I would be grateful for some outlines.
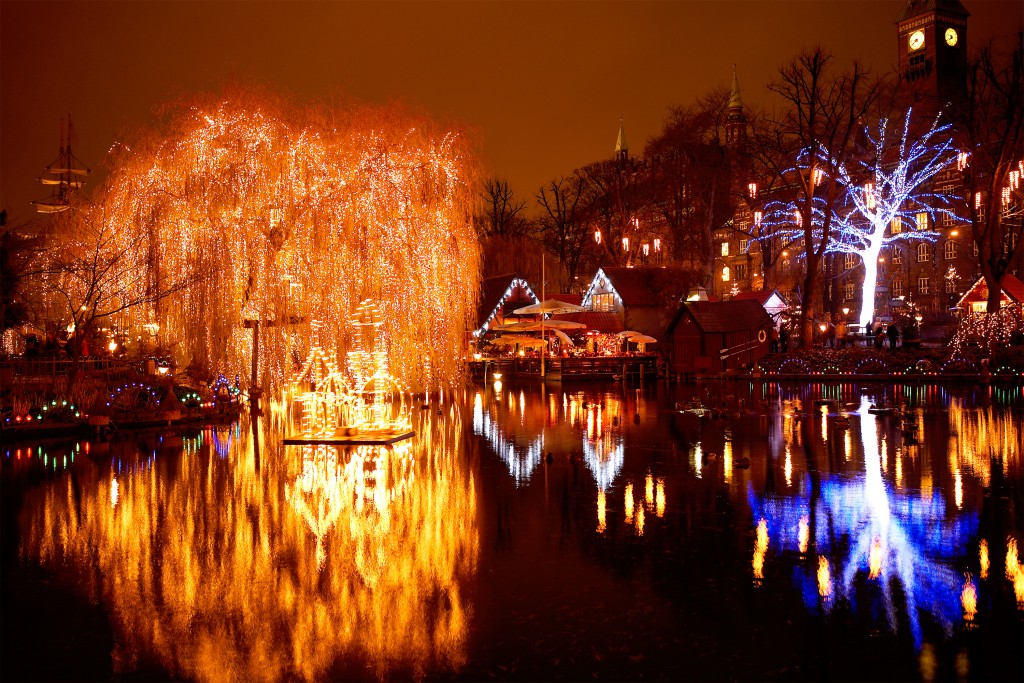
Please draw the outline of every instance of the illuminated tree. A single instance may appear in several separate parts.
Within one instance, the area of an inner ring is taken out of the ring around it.
[[[940,125],[938,117],[924,134],[908,141],[911,125],[911,110],[904,117],[902,136],[895,143],[888,129],[888,119],[880,120],[876,134],[865,130],[869,151],[873,153],[868,159],[850,160],[855,169],[852,173],[846,164],[838,166],[839,181],[846,190],[846,205],[838,211],[835,237],[827,246],[828,252],[857,254],[862,259],[865,273],[862,285],[862,302],[859,323],[865,329],[873,318],[879,254],[883,247],[895,241],[922,240],[934,241],[939,234],[917,223],[922,214],[927,214],[934,225],[937,214],[953,215],[954,201],[951,196],[930,191],[931,181],[956,162],[958,152],[954,146],[950,125]],[[886,235],[887,230],[895,223],[918,228]]]
[[[881,91],[881,83],[868,79],[868,73],[856,63],[849,72],[834,75],[830,71],[831,56],[818,48],[802,54],[781,69],[778,78],[768,87],[785,99],[789,107],[777,123],[778,141],[789,153],[790,164],[778,169],[780,193],[788,190],[789,196],[784,202],[792,207],[792,213],[784,220],[798,232],[805,265],[800,316],[801,337],[805,348],[813,342],[813,320],[818,298],[818,283],[826,249],[833,237],[834,219],[843,200],[844,188],[838,181],[838,169],[857,152],[857,135],[861,127],[860,122],[873,107]]]
[[[34,284],[42,296],[42,303],[62,325],[66,324],[70,336],[66,348],[73,362],[70,384],[75,382],[85,342],[101,323],[113,325],[119,317],[134,314],[144,315],[151,305],[184,289],[186,280],[183,273],[175,273],[154,286],[148,279],[148,233],[132,225],[115,225],[105,205],[78,201],[69,210],[56,214],[47,228],[45,240],[48,245],[40,272],[33,276]]]
[[[433,388],[459,378],[466,332],[475,316],[481,252],[471,219],[475,208],[475,152],[465,137],[400,107],[296,106],[263,91],[233,87],[216,97],[200,97],[171,106],[159,125],[114,148],[114,167],[103,190],[109,223],[116,233],[144,234],[147,238],[135,246],[146,253],[144,276],[151,288],[161,288],[168,277],[186,276],[191,286],[147,313],[160,323],[161,341],[173,348],[178,362],[205,374],[217,369],[245,375],[252,361],[253,332],[242,325],[259,323],[258,384],[279,388],[313,344],[343,358],[357,333],[349,318],[361,300],[375,299],[383,310],[383,336],[391,370],[415,389]]]

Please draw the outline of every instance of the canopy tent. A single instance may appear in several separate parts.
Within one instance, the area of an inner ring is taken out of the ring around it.
[[[518,315],[528,315],[549,314],[572,313],[582,312],[588,310],[584,307],[555,299],[549,299],[539,303],[517,309],[513,312]]]
[[[506,335],[493,340],[491,344],[506,346],[518,345],[525,348],[534,348],[546,346],[548,342],[543,339],[532,337],[528,337],[516,335]]]
[[[531,321],[527,320],[495,326],[493,329],[497,331],[508,332],[513,331],[517,332],[528,331],[550,330],[554,329],[563,330],[570,330],[583,329],[587,326],[583,323],[561,320],[546,320],[542,322],[538,321]]]
[[[522,320],[494,326],[492,329],[496,331],[507,332],[515,331],[515,332],[532,330],[535,323],[535,321],[529,320]]]

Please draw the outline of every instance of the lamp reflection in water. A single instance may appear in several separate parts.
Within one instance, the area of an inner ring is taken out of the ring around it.
[[[175,455],[173,465],[156,458],[151,467],[123,467],[115,482],[113,469],[85,468],[51,485],[26,492],[21,554],[46,566],[72,566],[86,582],[90,597],[102,601],[114,631],[114,674],[130,673],[141,659],[152,661],[173,677],[216,682],[227,674],[244,681],[324,680],[341,660],[363,662],[380,677],[399,666],[417,676],[434,667],[457,671],[465,662],[471,608],[465,593],[475,572],[480,547],[474,479],[457,450],[462,437],[460,420],[425,411],[416,415],[417,439],[389,452],[269,446],[257,467],[251,439],[236,439],[226,460],[213,455],[209,441],[199,453]],[[111,490],[119,491],[112,507]]]
[[[864,596],[855,589],[859,577],[874,582],[877,588],[869,593],[869,601],[880,599],[890,628],[896,630],[898,619],[892,588],[898,584],[902,591],[909,628],[917,649],[923,642],[920,612],[925,611],[949,633],[964,615],[961,599],[963,580],[952,564],[963,555],[978,529],[978,514],[954,509],[948,513],[945,498],[937,491],[903,493],[886,484],[881,465],[880,443],[882,438],[876,416],[868,411],[870,400],[864,396],[855,415],[851,415],[850,430],[859,429],[865,469],[859,477],[833,475],[822,477],[819,496],[811,496],[812,484],[807,479],[795,495],[757,494],[748,484],[748,500],[759,529],[763,521],[778,553],[790,550],[816,558],[815,567],[800,563],[794,569],[794,582],[800,587],[807,608],[829,612],[839,597],[857,609]],[[755,538],[755,555],[760,545]]]

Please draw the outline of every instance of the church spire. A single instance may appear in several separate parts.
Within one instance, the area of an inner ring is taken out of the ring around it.
[[[624,131],[623,120],[620,116],[620,123],[617,140],[614,150],[616,159],[624,160],[628,158],[628,145]]]
[[[733,69],[733,75],[731,92],[726,113],[726,144],[730,147],[742,147],[746,141],[746,132],[747,122],[741,97],[735,63]]]
[[[730,110],[733,109],[738,109],[742,110],[743,104],[741,99],[737,76],[736,65],[733,63],[733,72],[731,92],[728,106]]]

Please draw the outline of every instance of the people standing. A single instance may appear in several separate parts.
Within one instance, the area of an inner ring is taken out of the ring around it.
[[[899,329],[894,320],[889,325],[887,329],[887,334],[889,341],[890,349],[896,349],[898,344],[900,334]]]

